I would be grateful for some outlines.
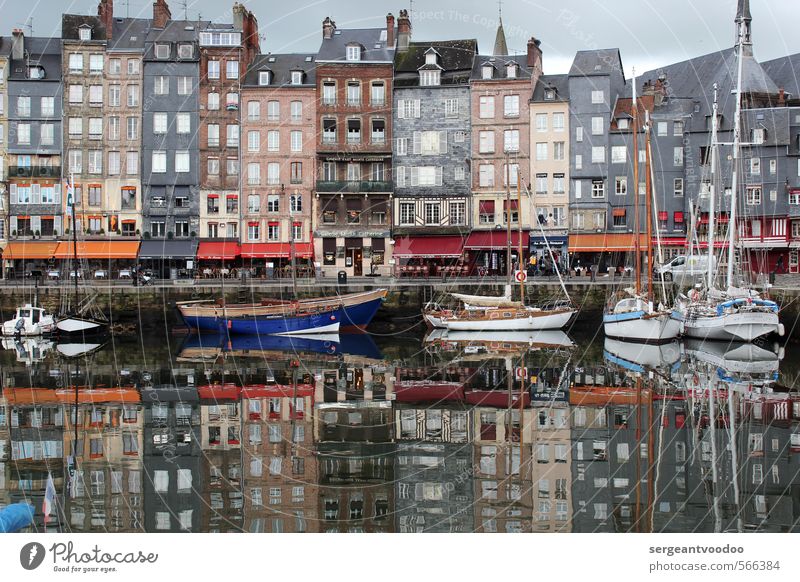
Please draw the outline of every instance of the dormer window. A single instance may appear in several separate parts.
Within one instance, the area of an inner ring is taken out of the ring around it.
[[[547,89],[544,94],[545,96],[545,100],[554,100],[555,98],[555,91],[552,89]]]
[[[420,86],[439,86],[441,81],[440,77],[442,73],[438,70],[424,70],[420,72]]]
[[[354,44],[346,46],[346,61],[361,61],[361,46],[359,45]]]
[[[518,65],[514,63],[509,63],[506,68],[507,72],[507,78],[515,78],[517,77],[517,73]]]
[[[303,83],[303,77],[304,75],[302,71],[292,71],[291,74],[291,84],[294,85],[302,85]]]
[[[625,130],[629,129],[629,120],[626,118],[620,118],[622,119],[618,119],[617,125],[619,130]]]
[[[492,79],[493,77],[493,67],[490,65],[484,65],[482,68],[482,78],[485,79]]]
[[[191,59],[193,56],[193,48],[192,44],[186,43],[182,43],[178,45],[178,55],[180,59]]]
[[[79,40],[84,41],[91,41],[91,27],[84,25],[79,28]]]
[[[45,70],[40,66],[28,66],[28,79],[45,79]]]
[[[425,64],[428,65],[436,65],[437,63],[437,54],[433,51],[429,51],[425,56]]]
[[[156,58],[161,60],[168,59],[170,54],[170,49],[169,44],[155,44],[155,54]]]
[[[259,86],[267,86],[271,84],[272,75],[271,71],[259,71]]]

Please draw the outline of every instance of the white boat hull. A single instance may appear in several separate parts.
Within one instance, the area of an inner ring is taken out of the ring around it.
[[[56,326],[59,331],[66,333],[89,333],[99,331],[103,324],[95,321],[72,317],[68,317],[58,321]]]
[[[441,316],[430,313],[423,313],[423,316],[426,323],[428,326],[438,329],[444,329],[448,326],[445,325]]]
[[[649,342],[665,342],[677,338],[681,331],[681,322],[667,313],[647,318],[640,317],[618,321],[604,321],[604,331],[606,336],[630,341]]]
[[[307,336],[318,337],[317,334],[338,334],[341,323],[337,322],[332,324],[312,329],[306,329],[294,331],[290,331],[273,334],[275,335]]]
[[[692,338],[702,339],[731,340],[750,342],[760,337],[779,332],[779,314],[770,312],[737,312],[711,316],[687,317],[685,324],[685,335]]]
[[[555,330],[564,328],[572,318],[575,312],[573,309],[566,311],[560,311],[556,313],[509,319],[465,319],[449,318],[442,321],[448,330],[457,331],[522,331]]]
[[[604,344],[605,351],[617,357],[641,366],[651,368],[658,368],[664,366],[671,366],[679,361],[681,357],[681,344],[676,341],[661,344],[636,342],[630,342],[606,337]]]

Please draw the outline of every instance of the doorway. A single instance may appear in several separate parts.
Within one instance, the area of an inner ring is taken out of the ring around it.
[[[363,267],[362,260],[363,254],[361,248],[351,248],[353,249],[348,249],[348,253],[350,261],[353,267],[353,276],[363,276]]]

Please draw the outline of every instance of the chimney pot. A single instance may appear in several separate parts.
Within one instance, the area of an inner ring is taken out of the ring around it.
[[[323,22],[323,39],[331,39],[336,28],[335,22],[329,17],[325,17],[327,18]]]
[[[389,13],[386,18],[387,26],[387,47],[392,48],[395,43],[395,18],[393,14]]]

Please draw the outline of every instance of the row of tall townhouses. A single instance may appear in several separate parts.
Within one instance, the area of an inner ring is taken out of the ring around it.
[[[510,56],[501,22],[492,54],[481,54],[475,39],[412,41],[412,22],[405,9],[376,28],[342,29],[326,17],[317,53],[261,54],[255,16],[236,2],[230,23],[173,19],[165,0],[154,1],[152,19],[116,18],[112,0],[100,0],[97,16],[63,15],[61,39],[27,38],[18,29],[0,43],[0,153],[4,191],[0,208],[0,241],[63,238],[72,227],[65,187],[71,177],[76,185],[76,223],[82,235],[163,239],[223,239],[233,243],[227,252],[223,245],[206,258],[244,261],[255,267],[282,268],[292,259],[313,260],[324,274],[462,275],[507,272],[507,228],[511,226],[512,262],[534,255],[547,262],[545,232],[559,262],[614,268],[624,264],[645,221],[645,121],[651,128],[655,238],[661,241],[665,260],[687,252],[687,235],[695,225],[699,248],[707,247],[709,213],[717,215],[717,241],[721,246],[729,228],[737,55],[741,35],[743,59],[743,140],[736,229],[746,253],[737,259],[759,271],[800,271],[800,89],[795,73],[800,54],[760,64],[753,54],[749,1],[740,0],[736,17],[737,46],[626,79],[618,49],[579,50],[567,75],[544,75],[540,42],[532,37],[524,53]],[[711,177],[711,116],[715,85],[720,114],[717,178]],[[639,124],[632,123],[633,83],[637,85]],[[634,184],[633,160],[640,160],[639,184]],[[715,208],[708,208],[712,186],[717,193]]]

